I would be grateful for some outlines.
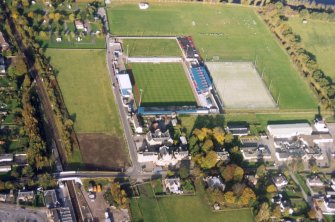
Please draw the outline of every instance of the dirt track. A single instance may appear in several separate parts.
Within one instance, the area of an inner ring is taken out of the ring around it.
[[[120,170],[120,168],[124,168],[130,166],[129,156],[125,146],[124,141],[117,137],[111,135],[100,133],[79,133],[78,136],[79,141],[83,160],[85,164],[87,169],[92,170]]]

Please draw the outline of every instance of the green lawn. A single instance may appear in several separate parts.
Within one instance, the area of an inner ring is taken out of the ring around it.
[[[121,137],[123,133],[120,123],[118,111],[116,107],[109,79],[106,68],[105,59],[105,50],[77,50],[55,49],[47,49],[47,55],[51,57],[51,63],[58,72],[57,77],[68,110],[75,124],[75,130],[80,133],[87,132],[101,132],[114,134]]]
[[[181,63],[163,63],[159,64],[145,63],[132,63],[131,66],[133,75],[134,75],[137,88],[134,88],[134,93],[138,101],[139,99],[139,90],[142,89],[142,99],[141,106],[165,106],[188,105],[196,105],[195,99],[193,93],[183,69]]]
[[[268,123],[280,123],[303,122],[307,122],[312,123],[315,117],[315,113],[288,113],[270,114],[256,113],[254,114],[228,114],[224,115],[224,121],[226,125],[228,121],[229,122],[246,122],[250,124],[256,125],[261,130],[265,130]],[[183,127],[187,128],[187,133],[190,134],[198,121],[199,123],[199,116],[187,115],[181,115],[177,118],[179,118]],[[220,127],[224,127],[223,123]],[[201,125],[200,123],[200,127],[204,127]]]
[[[124,50],[126,50],[128,45],[128,52],[130,57],[146,57],[150,56],[155,57],[164,57],[181,56],[181,50],[178,45],[176,40],[174,39],[124,39],[123,42]]]
[[[197,194],[194,196],[175,196],[155,198],[150,195],[143,195],[142,193],[140,198],[131,200],[131,209],[133,221],[138,222],[142,221],[151,222],[155,221],[172,222],[176,221],[191,222],[201,222],[205,221],[210,222],[222,221],[229,222],[253,222],[253,216],[250,209],[238,209],[236,210],[228,209],[222,212],[212,212],[207,204],[204,190],[200,184],[197,184]]]
[[[335,28],[334,24],[325,21],[315,20],[308,20],[307,24],[302,24],[302,19],[298,17],[289,18],[288,24],[290,25],[295,33],[301,36],[302,46],[316,56],[317,62],[322,70],[331,77],[335,80],[335,71],[333,66],[334,62],[335,54]]]
[[[257,65],[260,70],[264,70],[264,74],[268,83],[272,81],[272,91],[276,95],[272,95],[276,98],[280,95],[280,108],[285,109],[310,109],[316,107],[316,99],[306,82],[302,78],[291,63],[289,57],[263,22],[261,21],[252,8],[234,6],[191,4],[175,4],[171,3],[157,4],[151,3],[149,9],[144,11],[138,9],[138,4],[123,4],[113,3],[108,10],[108,17],[112,33],[118,35],[191,35],[194,39],[195,44],[204,59],[211,60],[217,55],[219,60],[230,61],[254,61],[257,57]]]

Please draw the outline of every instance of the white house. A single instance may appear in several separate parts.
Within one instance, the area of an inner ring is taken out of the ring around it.
[[[304,135],[311,135],[313,131],[312,127],[307,123],[297,123],[295,124],[279,124],[269,125],[268,124],[267,129],[271,136],[272,136],[275,138],[290,138],[295,136]]]
[[[167,191],[171,193],[177,194],[181,194],[184,192],[181,189],[180,178],[168,178],[164,179],[164,184]]]
[[[76,29],[81,30],[85,29],[84,28],[84,25],[82,21],[80,20],[75,20],[75,25]]]
[[[282,175],[280,174],[277,176],[275,176],[272,178],[273,182],[277,188],[278,189],[284,188],[288,183],[287,179]]]
[[[317,175],[313,175],[315,176],[312,176],[306,179],[307,184],[312,187],[320,187],[324,186],[324,184]]]
[[[170,134],[168,130],[166,130],[163,134],[160,129],[156,129],[153,133],[150,130],[146,135],[146,140],[150,146],[161,145],[165,143],[169,143],[172,144],[173,142],[172,137],[171,139]]]

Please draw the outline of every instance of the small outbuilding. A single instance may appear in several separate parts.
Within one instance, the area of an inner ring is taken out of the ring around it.
[[[143,10],[150,8],[149,7],[149,3],[145,2],[141,2],[138,4],[140,9]]]

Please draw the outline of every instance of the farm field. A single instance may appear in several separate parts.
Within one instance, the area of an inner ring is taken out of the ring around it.
[[[167,106],[190,105],[196,105],[195,97],[192,90],[182,66],[181,63],[162,63],[158,64],[152,63],[132,63],[131,66],[132,72],[134,76],[137,88],[134,93],[138,101],[139,95],[138,90],[142,89],[142,97],[141,106],[145,107],[160,106]]]
[[[112,3],[108,10],[108,15],[110,26],[113,27],[113,34],[118,35],[191,35],[203,58],[209,61],[213,60],[226,61],[255,61],[257,58],[257,65],[258,69],[263,71],[268,80],[267,83],[272,81],[274,97],[276,98],[280,93],[280,108],[285,109],[312,109],[316,108],[316,99],[309,87],[296,70],[291,63],[287,54],[276,41],[273,35],[255,13],[253,9],[233,6],[204,5],[200,4],[170,4],[166,3],[162,4],[150,4],[150,8],[147,11],[139,10],[137,4],[128,4]]]
[[[124,50],[126,50],[128,44],[128,52],[130,57],[174,57],[181,56],[181,50],[178,45],[175,39],[123,39],[123,44]]]
[[[297,17],[292,17],[294,18],[289,18],[288,23],[292,28],[294,33],[298,34],[301,38],[301,42],[304,48],[309,51],[316,56],[317,62],[322,70],[334,80],[335,80],[335,71],[333,65],[335,62],[335,38],[334,40],[335,32],[335,28],[333,24],[328,22],[316,20],[308,20],[308,24],[303,24],[301,18]]]
[[[104,159],[106,167],[122,167],[129,164],[128,155],[123,138],[123,132],[115,102],[106,68],[105,59],[105,50],[80,50],[58,49],[47,49],[47,55],[51,57],[51,63],[58,73],[57,77],[65,102],[66,106],[73,121],[75,130],[78,135],[83,162],[85,163],[86,167],[93,168],[99,168]],[[104,154],[100,150],[105,150]],[[105,161],[107,157],[110,161]],[[78,160],[79,158],[73,158]]]
[[[206,221],[211,222],[222,221],[233,222],[237,221],[246,222],[253,222],[253,216],[250,209],[244,209],[232,210],[228,209],[225,211],[213,213],[210,208],[205,199],[205,194],[203,188],[199,186],[197,190],[197,194],[194,196],[185,196],[155,197],[148,192],[153,192],[149,186],[145,189],[147,193],[136,199],[131,199],[131,210],[134,222],[145,221],[159,221],[174,222],[172,221],[199,222]]]

